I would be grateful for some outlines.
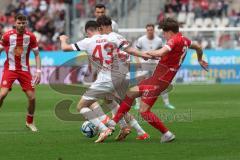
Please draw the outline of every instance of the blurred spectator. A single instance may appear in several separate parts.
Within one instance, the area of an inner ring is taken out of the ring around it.
[[[229,15],[230,24],[228,24],[232,27],[237,27],[237,25],[239,22],[239,17],[236,11],[234,10],[236,9],[232,9]]]
[[[64,33],[65,25],[65,18],[66,6],[63,0],[17,0],[15,4],[13,0],[10,0],[8,5],[7,5],[5,13],[4,13],[0,11],[0,24],[4,24],[4,30],[12,29],[11,28],[14,24],[14,20],[16,13],[21,13],[27,16],[28,16],[29,25],[29,29],[35,34],[36,34],[37,39],[39,42],[40,49],[49,50],[56,50],[57,48],[57,38],[60,34]]]

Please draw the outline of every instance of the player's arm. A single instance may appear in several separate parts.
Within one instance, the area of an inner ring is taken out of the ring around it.
[[[151,51],[146,51],[145,53],[151,56],[156,57],[161,57],[167,54],[170,50],[168,47],[164,46],[160,49]]]
[[[196,51],[197,55],[198,61],[200,65],[204,70],[208,71],[208,63],[202,59],[203,52],[202,48],[199,44],[195,43],[192,43],[189,48],[194,49]]]
[[[61,35],[59,38],[60,40],[61,50],[66,51],[73,51],[74,50],[72,46],[72,45],[67,42],[69,38],[69,37],[65,35]]]
[[[31,35],[30,40],[30,47],[34,54],[35,58],[36,67],[36,71],[33,78],[33,84],[36,85],[40,83],[41,79],[41,60],[39,51],[38,46],[37,40],[35,36],[36,35]]]
[[[41,79],[41,60],[40,56],[39,51],[38,49],[34,49],[33,52],[35,56],[36,68],[36,70],[33,81],[34,85],[36,85],[40,83]]]
[[[139,50],[142,50],[142,44],[140,39],[140,37],[137,41],[135,48]],[[141,64],[139,57],[135,57],[136,63],[137,65],[136,66],[137,68],[141,68],[142,65]]]
[[[0,56],[1,54],[1,53],[3,50],[4,49],[0,47]],[[1,44],[0,43],[0,45],[1,45]]]
[[[1,57],[1,53],[4,49],[3,43],[3,39],[1,39],[0,42],[0,55]]]
[[[137,49],[130,46],[126,48],[123,50],[129,54],[133,55],[134,56],[141,57],[145,59],[149,59],[154,58],[152,56],[140,51]]]

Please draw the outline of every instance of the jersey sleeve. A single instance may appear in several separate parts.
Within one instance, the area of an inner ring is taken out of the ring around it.
[[[140,38],[137,40],[136,47],[136,48],[141,49],[142,49],[142,42]]]
[[[160,37],[159,42],[158,49],[162,48],[163,44],[163,42],[161,38]]]
[[[0,40],[0,49],[3,49],[4,48],[2,42],[2,40]]]
[[[88,42],[87,44],[87,39],[86,38],[82,40],[72,44],[71,45],[74,51],[83,51],[87,50]]]
[[[175,47],[176,43],[175,44],[175,39],[171,39],[169,40],[168,40],[166,44],[164,46],[170,51]]]
[[[118,24],[114,21],[112,19],[112,29],[114,32],[118,32]]]
[[[124,50],[130,46],[130,43],[122,36],[117,34],[112,36],[111,35],[110,42],[114,42],[112,43],[116,44],[117,48],[121,50]]]
[[[30,39],[31,37],[30,42],[30,48],[35,51],[36,50],[38,50],[38,43],[36,39],[36,36],[33,34],[29,35],[31,36]]]
[[[190,47],[192,43],[192,41],[190,39],[186,38],[185,39],[188,47]]]
[[[3,46],[7,46],[8,41],[7,36],[6,34],[3,34],[0,41],[0,47],[1,49],[5,47]]]

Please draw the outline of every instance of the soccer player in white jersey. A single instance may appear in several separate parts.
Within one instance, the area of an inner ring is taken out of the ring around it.
[[[61,48],[65,51],[70,51],[74,50],[79,51],[81,50],[86,51],[95,63],[99,62],[102,66],[97,77],[97,80],[91,85],[89,89],[81,98],[77,107],[78,112],[83,115],[86,119],[90,120],[93,124],[99,128],[100,134],[100,138],[95,141],[97,143],[102,142],[103,137],[101,137],[102,135],[107,136],[111,135],[112,131],[111,128],[107,128],[99,119],[97,115],[89,108],[94,103],[100,98],[105,98],[112,95],[112,94],[116,89],[120,89],[118,93],[120,97],[120,94],[123,93],[122,98],[127,90],[122,91],[122,86],[126,86],[124,77],[121,74],[121,73],[115,70],[113,72],[112,68],[114,58],[118,55],[114,51],[116,45],[117,49],[122,49],[127,52],[139,56],[149,58],[151,57],[129,46],[129,43],[125,39],[119,35],[119,36],[100,35],[98,31],[98,24],[94,21],[88,21],[85,27],[85,30],[90,38],[86,38],[76,43],[72,44],[68,44],[67,41],[68,37],[64,35],[60,36]],[[116,72],[116,74],[112,73]]]
[[[102,16],[106,15],[106,8],[104,4],[97,4],[95,7],[95,13],[94,14],[96,19],[97,19]],[[110,20],[112,21],[112,26],[111,24],[112,28],[112,31],[117,33],[118,31],[118,25],[114,20]]]
[[[145,51],[156,50],[161,48],[162,46],[162,39],[156,35],[155,36],[155,31],[154,24],[147,24],[146,27],[146,34],[137,39],[136,48],[138,48],[140,50]],[[149,71],[149,73],[148,77],[151,76],[156,67],[157,63],[158,65],[159,60],[156,60],[150,59],[146,61],[144,59],[140,58],[138,59],[141,64],[141,69],[144,71]],[[167,108],[171,109],[175,109],[175,107],[174,106],[170,104],[169,99],[167,91],[166,93],[161,95],[163,99],[164,105]],[[134,107],[135,109],[139,109],[140,104],[139,99],[138,97],[136,100],[136,104]]]
[[[136,139],[139,140],[144,140],[148,138],[149,138],[149,136],[142,128],[131,114],[126,114],[125,118],[128,123],[132,128],[136,129],[138,135]],[[95,10],[94,14],[96,19],[97,19],[102,16],[106,16],[106,8],[104,4],[98,4],[95,6]],[[131,132],[130,131],[128,127],[126,127],[126,125],[120,123],[120,128],[121,128],[120,132],[116,138],[116,140],[123,140],[125,137],[127,132]],[[118,25],[115,21],[111,19],[111,31],[108,32],[114,32],[118,33]],[[116,102],[112,101],[112,107],[111,104],[107,104],[110,108],[111,106],[113,110],[112,111],[113,115],[117,112],[116,107],[120,107],[119,106]],[[97,102],[92,105],[94,109],[100,113],[104,113],[103,112],[99,104]],[[102,116],[103,122],[106,123],[111,119],[107,116]],[[124,51],[118,51],[122,53],[119,54],[126,54],[127,56],[127,53],[122,52]],[[130,57],[127,59],[130,60]],[[124,64],[122,65],[126,65],[128,64]],[[104,114],[100,114],[98,115],[102,115]],[[129,131],[127,131],[128,129]]]

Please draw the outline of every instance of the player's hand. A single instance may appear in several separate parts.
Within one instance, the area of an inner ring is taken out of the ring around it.
[[[33,79],[33,85],[36,85],[40,83],[41,79],[41,72],[36,72]]]
[[[70,38],[69,37],[65,35],[60,35],[62,36],[59,36],[60,41],[66,41]]]
[[[208,71],[208,63],[206,62],[207,61],[202,60],[198,61],[201,67],[206,71]]]
[[[150,55],[145,51],[144,53],[143,51],[141,55],[144,60],[152,59],[153,57]]]

